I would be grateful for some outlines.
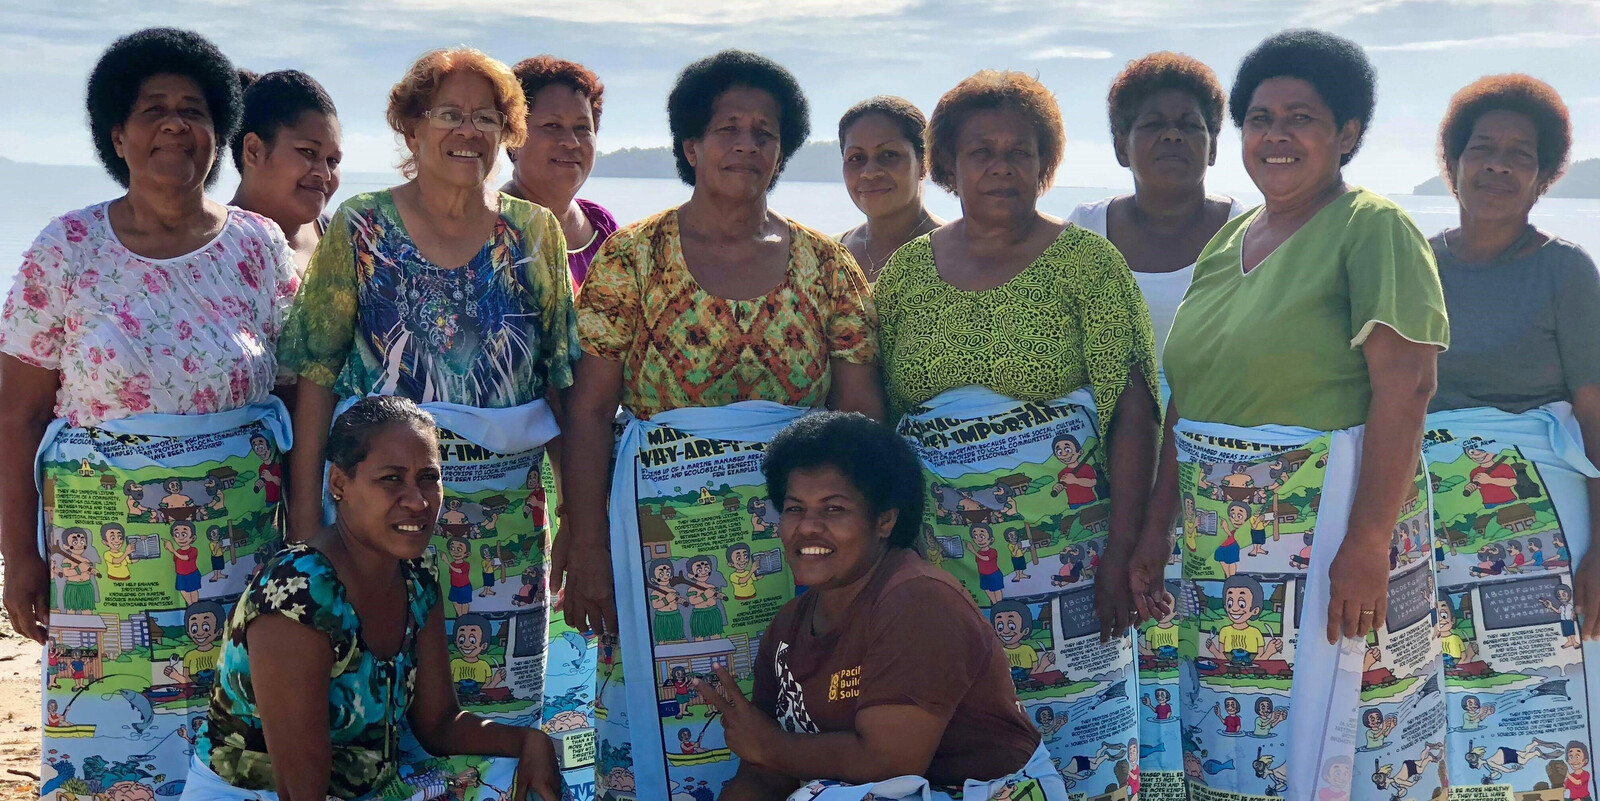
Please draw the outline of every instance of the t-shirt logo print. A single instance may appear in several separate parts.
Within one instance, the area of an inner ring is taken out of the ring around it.
[[[779,693],[775,706],[775,717],[780,726],[787,732],[814,734],[820,733],[807,711],[802,686],[794,677],[788,666],[787,655],[789,643],[779,642],[774,658],[775,671],[779,681]]]

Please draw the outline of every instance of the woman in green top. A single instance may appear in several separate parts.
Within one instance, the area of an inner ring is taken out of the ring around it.
[[[1423,416],[1434,387],[1436,357],[1449,341],[1440,283],[1426,239],[1398,205],[1345,183],[1342,174],[1373,118],[1375,75],[1358,45],[1322,32],[1301,30],[1271,36],[1243,60],[1230,96],[1230,113],[1242,132],[1243,161],[1266,204],[1226,224],[1204,249],[1167,343],[1164,365],[1173,391],[1154,496],[1133,563],[1131,583],[1142,614],[1162,616],[1174,601],[1161,585],[1178,498],[1195,499],[1200,519],[1223,518],[1245,506],[1250,553],[1220,526],[1202,523],[1184,555],[1185,637],[1196,648],[1181,655],[1199,681],[1185,695],[1184,724],[1199,726],[1190,745],[1213,756],[1235,752],[1237,728],[1201,722],[1215,704],[1240,694],[1271,694],[1288,708],[1286,724],[1270,740],[1249,743],[1257,775],[1286,768],[1292,783],[1320,782],[1329,759],[1354,759],[1354,731],[1370,727],[1354,719],[1359,676],[1361,704],[1378,710],[1379,728],[1398,718],[1402,732],[1359,756],[1393,767],[1426,759],[1426,744],[1443,742],[1445,716],[1440,692],[1439,644],[1426,619],[1433,586],[1429,561],[1413,560],[1392,573],[1390,544],[1398,523],[1426,516],[1426,487],[1418,478]],[[1249,772],[1195,772],[1187,780],[1217,792],[1258,793],[1261,783]],[[1390,797],[1383,782],[1292,789],[1298,795],[1324,789],[1358,799]],[[1294,559],[1303,537],[1312,544],[1308,566]],[[1408,601],[1387,615],[1389,593]],[[1411,795],[1426,798],[1434,789],[1418,785]]]

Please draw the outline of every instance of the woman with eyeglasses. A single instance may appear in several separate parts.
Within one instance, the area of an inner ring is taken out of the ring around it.
[[[355,196],[341,205],[318,246],[279,343],[279,361],[300,377],[292,456],[289,539],[304,540],[324,524],[323,451],[335,412],[370,394],[406,396],[435,417],[447,452],[443,476],[447,505],[435,546],[441,554],[453,552],[448,539],[471,536],[473,554],[489,545],[508,569],[543,563],[548,533],[544,518],[502,511],[544,506],[538,471],[557,426],[559,392],[571,384],[577,341],[565,242],[558,219],[543,207],[485,188],[500,153],[524,143],[528,110],[521,85],[507,66],[472,48],[426,52],[391,91],[386,119],[406,145],[401,170],[410,180],[394,188]],[[445,573],[446,610],[483,613],[510,612],[512,593],[480,594],[482,573],[460,558]],[[533,677],[500,685],[458,680],[458,697],[469,710],[540,702],[543,680]],[[472,638],[452,636],[452,657],[517,672],[503,651],[505,626]],[[543,621],[518,616],[518,639]]]

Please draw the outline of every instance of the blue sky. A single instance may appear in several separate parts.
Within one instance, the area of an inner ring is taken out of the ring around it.
[[[154,24],[197,29],[215,40],[239,65],[262,71],[294,66],[322,80],[341,110],[349,170],[385,170],[395,163],[396,143],[382,121],[386,92],[414,57],[428,48],[466,43],[509,62],[546,52],[584,62],[600,74],[607,87],[600,149],[667,144],[664,99],[676,72],[688,61],[727,46],[765,52],[796,72],[812,101],[814,138],[832,138],[837,115],[857,100],[878,93],[901,94],[928,110],[944,90],[980,67],[1011,68],[1037,73],[1056,93],[1065,113],[1069,143],[1058,183],[1083,186],[1125,186],[1129,181],[1111,156],[1103,106],[1106,87],[1125,61],[1153,50],[1176,49],[1204,59],[1228,83],[1241,56],[1265,35],[1288,26],[1315,26],[1351,37],[1369,49],[1380,76],[1378,115],[1363,151],[1347,171],[1351,180],[1382,191],[1403,191],[1436,172],[1432,146],[1440,115],[1454,90],[1485,73],[1524,71],[1554,84],[1573,109],[1577,158],[1600,156],[1600,0],[1057,0],[1053,2],[918,0],[339,0],[169,0],[160,2],[6,0],[0,20],[0,156],[47,163],[93,163],[82,104],[85,77],[101,49],[120,34]],[[1227,128],[1212,187],[1248,188],[1238,157],[1237,134]]]

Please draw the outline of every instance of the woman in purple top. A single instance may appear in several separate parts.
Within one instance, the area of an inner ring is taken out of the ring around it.
[[[575,288],[582,284],[589,265],[617,224],[609,212],[594,202],[575,198],[594,166],[596,134],[601,113],[604,87],[596,75],[581,64],[544,55],[519,62],[513,70],[522,85],[528,102],[528,139],[521,148],[507,153],[514,166],[512,178],[501,191],[546,207],[558,217],[567,243],[570,274]]]

